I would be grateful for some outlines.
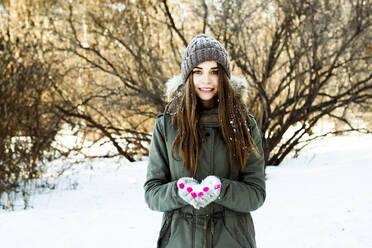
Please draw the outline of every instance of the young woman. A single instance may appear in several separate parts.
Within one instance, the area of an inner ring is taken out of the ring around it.
[[[181,248],[256,248],[254,228],[250,212],[260,207],[265,199],[264,159],[259,129],[252,115],[248,114],[241,97],[247,86],[244,81],[231,79],[230,62],[226,50],[217,40],[205,35],[198,35],[192,39],[185,51],[181,67],[182,74],[173,78],[167,83],[169,102],[163,114],[157,118],[152,138],[146,181],[144,187],[146,201],[150,209],[164,212],[160,234],[157,247]]]

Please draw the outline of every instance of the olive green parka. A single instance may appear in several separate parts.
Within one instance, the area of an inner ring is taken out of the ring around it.
[[[153,133],[150,150],[146,181],[144,185],[146,203],[153,210],[164,212],[157,247],[162,248],[256,248],[254,227],[250,212],[255,210],[261,206],[265,199],[264,158],[259,130],[253,116],[249,114],[247,120],[251,135],[258,149],[258,154],[250,153],[245,170],[240,169],[235,175],[231,175],[229,154],[228,149],[219,131],[218,115],[217,108],[202,112],[199,122],[204,128],[205,137],[203,141],[203,146],[200,152],[197,171],[194,178],[200,181],[211,174],[220,178],[222,184],[220,196],[213,202],[204,208],[195,209],[177,195],[177,180],[182,177],[193,177],[187,169],[182,167],[182,161],[173,159],[171,149],[177,133],[176,129],[171,125],[171,116],[166,112],[157,118]],[[168,96],[171,97],[180,84],[180,77],[174,77],[168,83]],[[231,82],[239,97],[246,88],[243,81],[233,77]],[[175,149],[176,159],[178,155],[177,149]]]

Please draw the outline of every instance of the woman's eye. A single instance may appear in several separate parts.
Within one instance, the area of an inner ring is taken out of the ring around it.
[[[212,71],[212,74],[217,75],[218,75],[218,70],[214,71]]]
[[[200,71],[193,71],[193,74],[200,74],[202,72]]]

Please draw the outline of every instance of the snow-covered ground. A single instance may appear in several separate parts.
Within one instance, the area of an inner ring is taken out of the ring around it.
[[[307,147],[298,158],[287,158],[280,167],[267,167],[267,198],[263,207],[253,213],[258,247],[267,248],[368,248],[372,247],[372,151],[372,134],[363,136],[331,137],[317,142]],[[32,208],[27,210],[0,211],[0,247],[13,248],[64,248],[105,247],[154,248],[160,226],[161,213],[150,211],[145,204],[143,197],[143,187],[147,162],[128,163],[123,160],[92,160],[80,166],[76,173],[69,174],[60,179],[56,190],[34,195],[31,199]]]

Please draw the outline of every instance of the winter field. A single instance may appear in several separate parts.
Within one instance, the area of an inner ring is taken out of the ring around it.
[[[310,145],[296,158],[287,158],[280,167],[267,167],[267,198],[263,207],[252,213],[255,223],[258,248],[372,248],[372,135],[357,136],[329,137]],[[34,194],[31,200],[32,208],[25,210],[19,209],[13,212],[0,210],[0,247],[13,248],[79,248],[90,247],[154,248],[160,227],[161,213],[150,211],[145,204],[143,188],[147,162],[128,163],[124,160],[113,159],[109,160],[93,160],[80,165],[69,173],[58,179],[57,189]]]

